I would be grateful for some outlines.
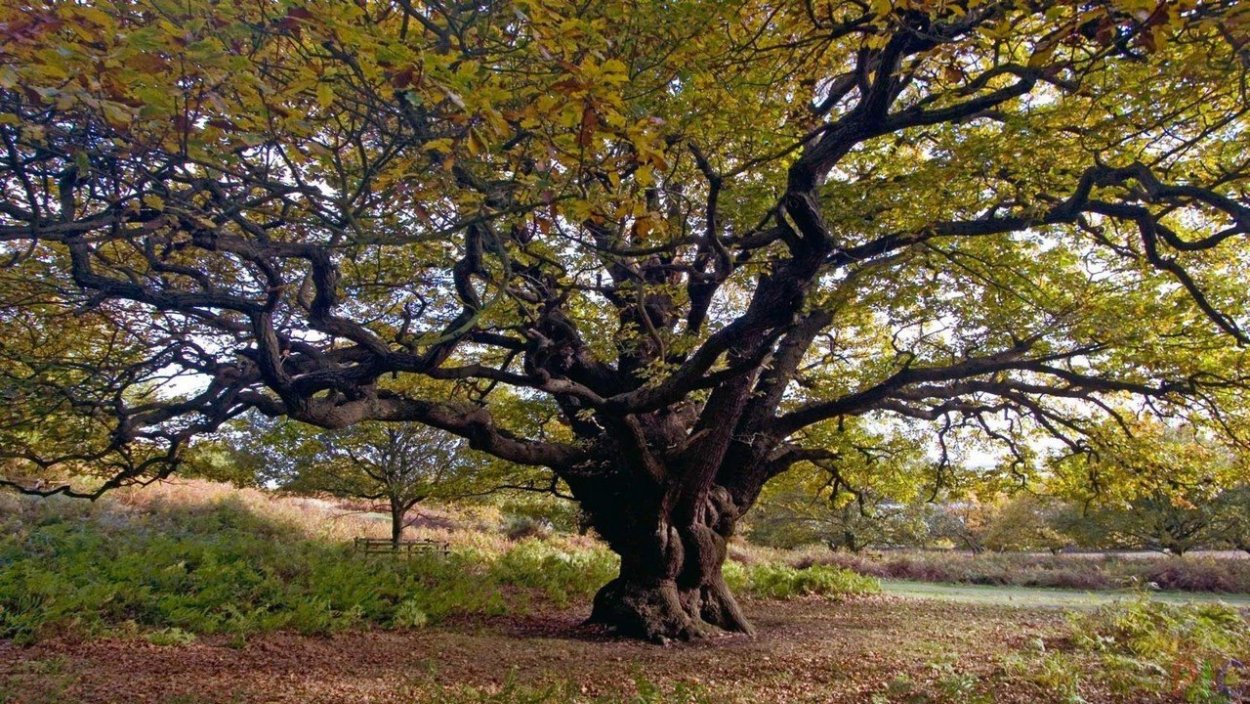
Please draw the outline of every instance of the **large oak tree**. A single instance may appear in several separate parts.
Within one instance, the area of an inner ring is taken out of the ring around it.
[[[1145,413],[1239,447],[1244,438],[1250,156],[1246,148],[1250,14],[1239,0],[681,0],[677,1],[457,0],[46,0],[0,8],[0,242],[2,246],[6,483],[28,490],[88,493],[165,474],[190,439],[250,410],[334,429],[365,421],[429,424],[502,459],[551,471],[553,489],[570,492],[621,559],[621,573],[596,596],[592,618],[654,641],[752,629],[720,576],[728,537],[768,480],[803,462],[835,472],[847,452],[873,452],[853,436],[927,426],[940,455],[978,428],[1018,470],[1040,446],[1089,453],[1107,422]],[[34,487],[22,479],[59,463],[106,473],[101,488]]]

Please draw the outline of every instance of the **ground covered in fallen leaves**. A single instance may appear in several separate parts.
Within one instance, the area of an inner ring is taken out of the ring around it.
[[[408,702],[635,702],[657,704],[684,702],[1068,702],[1077,694],[1088,702],[1143,702],[1141,695],[1117,695],[1075,672],[1042,674],[1047,656],[1066,649],[1064,618],[1059,610],[967,604],[877,596],[834,602],[820,599],[746,602],[760,634],[755,638],[729,637],[698,644],[661,647],[616,639],[580,625],[581,611],[564,611],[521,617],[464,617],[421,629],[392,631],[364,630],[319,637],[280,633],[257,636],[243,643],[205,638],[188,644],[157,646],[143,639],[53,640],[27,648],[0,641],[0,703],[15,704],[155,702],[159,704]],[[1174,701],[1162,693],[1148,701]]]

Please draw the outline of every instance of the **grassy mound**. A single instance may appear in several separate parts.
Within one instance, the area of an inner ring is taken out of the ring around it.
[[[289,630],[320,635],[352,627],[415,628],[458,614],[512,614],[584,604],[618,571],[618,559],[602,545],[584,537],[563,535],[507,540],[505,516],[483,521],[481,514],[444,516],[417,534],[451,542],[451,554],[421,554],[409,559],[354,554],[345,537],[374,531],[377,521],[292,499],[274,499],[258,492],[232,492],[192,483],[183,490],[165,488],[155,494],[124,493],[90,505],[77,501],[4,498],[4,530],[0,532],[0,637],[25,643],[60,634],[81,635],[140,633],[156,644],[181,644],[207,634],[228,634],[240,639],[259,632]],[[809,594],[835,596],[876,591],[876,582],[830,566],[801,570],[775,565],[742,566],[730,563],[726,576],[738,591],[771,599]]]

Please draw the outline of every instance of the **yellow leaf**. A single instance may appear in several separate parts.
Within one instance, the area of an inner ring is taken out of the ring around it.
[[[125,126],[129,124],[133,116],[131,110],[126,106],[122,104],[110,101],[101,101],[101,107],[105,120],[111,125],[117,127]]]
[[[486,146],[476,129],[470,129],[466,141],[468,149],[471,155],[476,156],[486,150]]]
[[[641,186],[647,187],[654,184],[654,176],[652,164],[644,164],[637,169],[634,175],[635,181]]]
[[[97,8],[85,5],[76,8],[75,12],[88,21],[101,27],[111,30],[115,28],[115,22],[112,17],[103,11]]]
[[[328,82],[322,82],[317,85],[316,96],[318,104],[324,109],[329,108],[334,102],[334,93],[333,88]]]
[[[449,151],[453,145],[453,140],[446,138],[441,138],[427,141],[424,146],[427,151],[442,152]]]

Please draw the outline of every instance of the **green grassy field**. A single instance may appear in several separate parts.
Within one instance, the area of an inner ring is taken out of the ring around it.
[[[1250,625],[1233,607],[1250,607],[1250,597],[1157,593],[1136,600],[1132,594],[1041,588],[958,586],[898,581],[876,582],[827,565],[798,568],[799,557],[741,544],[725,572],[759,632],[754,639],[738,636],[663,648],[618,638],[583,624],[594,590],[615,573],[615,558],[593,538],[558,532],[509,540],[506,517],[497,506],[426,508],[413,534],[450,543],[450,554],[411,560],[355,555],[349,538],[386,528],[345,506],[200,483],[182,483],[113,495],[95,503],[0,498],[0,704],[393,704],[478,702],[482,704],[824,704],[1149,703],[1234,704],[1242,686],[1228,663],[1250,657]]]

